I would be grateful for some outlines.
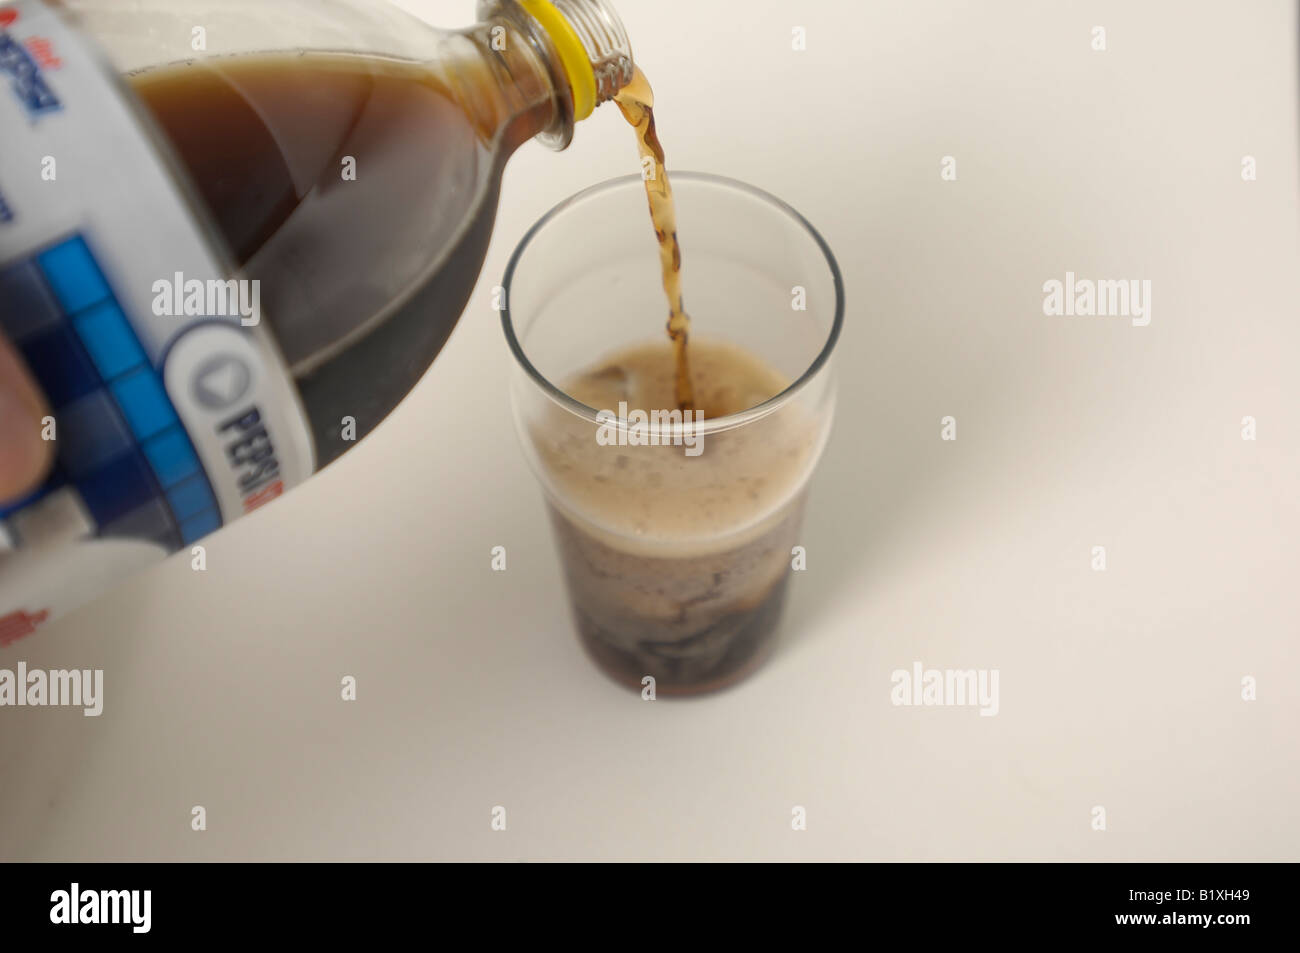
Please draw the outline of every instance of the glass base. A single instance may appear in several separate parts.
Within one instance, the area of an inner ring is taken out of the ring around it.
[[[654,676],[656,695],[694,695],[718,691],[732,686],[757,670],[772,655],[789,579],[787,572],[759,604],[743,611],[728,613],[706,628],[681,638],[671,623],[629,619],[628,627],[639,634],[631,649],[626,633],[612,633],[571,602],[581,643],[596,665],[615,681],[641,692],[645,676]]]

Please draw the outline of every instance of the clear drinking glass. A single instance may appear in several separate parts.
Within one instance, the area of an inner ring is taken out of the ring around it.
[[[807,485],[829,433],[835,404],[831,359],[844,316],[844,286],[833,255],[818,232],[790,206],[748,185],[712,175],[674,172],[684,306],[693,323],[689,350],[697,395],[711,393],[740,411],[693,424],[614,397],[635,397],[645,368],[616,356],[632,347],[662,348],[662,367],[672,367],[658,249],[640,176],[617,179],[583,191],[552,210],[531,229],[513,254],[504,280],[503,328],[516,362],[511,387],[515,420],[527,458],[544,489],[579,637],[593,660],[614,679],[639,689],[652,676],[656,692],[688,694],[723,688],[753,671],[770,653],[791,570],[799,558],[799,535]],[[591,407],[569,394],[571,390],[608,395],[608,407]]]

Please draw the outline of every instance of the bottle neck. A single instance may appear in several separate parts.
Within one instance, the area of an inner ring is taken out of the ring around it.
[[[453,75],[448,78],[455,86],[463,108],[474,118],[484,137],[501,136],[501,144],[508,154],[530,139],[539,137],[557,143],[556,148],[565,148],[572,139],[574,122],[572,111],[566,108],[566,89],[558,83],[524,27],[508,15],[492,17],[462,31],[460,36],[472,43],[473,53],[455,65]]]
[[[551,149],[562,150],[570,144],[576,123],[588,117],[597,105],[612,99],[632,78],[634,71],[630,45],[616,13],[604,0],[479,0],[480,23],[464,32],[477,48],[499,97],[509,148],[516,148],[529,138],[537,138]]]

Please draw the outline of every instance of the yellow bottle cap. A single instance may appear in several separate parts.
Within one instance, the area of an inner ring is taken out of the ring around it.
[[[520,4],[544,29],[554,45],[572,89],[574,112],[574,121],[581,121],[591,115],[595,108],[597,95],[597,84],[594,70],[583,42],[568,21],[549,0],[519,0]]]

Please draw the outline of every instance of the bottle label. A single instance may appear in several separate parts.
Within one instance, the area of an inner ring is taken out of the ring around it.
[[[50,408],[42,434],[55,445],[55,465],[46,483],[25,499],[0,505],[0,648],[91,598],[125,575],[182,548],[190,550],[205,535],[282,494],[314,470],[312,442],[294,387],[261,315],[259,284],[233,274],[161,145],[124,85],[88,42],[42,0],[21,0],[0,10],[0,327],[34,374]]]

